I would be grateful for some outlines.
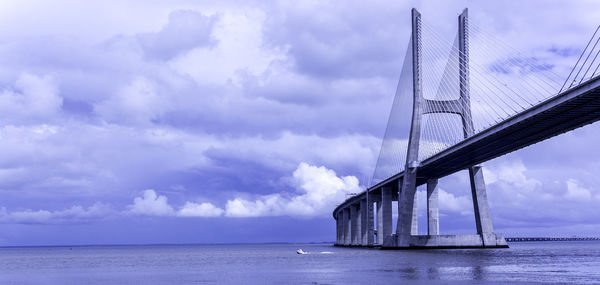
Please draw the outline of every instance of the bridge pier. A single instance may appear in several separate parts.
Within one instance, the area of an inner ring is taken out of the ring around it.
[[[496,238],[494,238],[492,221],[490,212],[482,169],[480,166],[474,166],[469,168],[469,172],[473,205],[476,224],[477,232],[482,238],[484,245],[496,245]]]
[[[361,246],[373,246],[373,229],[372,231],[373,223],[373,203],[367,199],[362,199],[360,203],[361,221]]]
[[[368,232],[367,242],[369,246],[374,246],[376,241],[375,239],[376,227],[375,221],[376,215],[376,202],[377,198],[381,198],[379,197],[374,195],[370,195],[370,197],[368,207],[368,219],[369,223]]]
[[[504,237],[493,232],[493,228],[482,169],[480,166],[474,166],[469,168],[470,183],[477,231],[477,235],[440,235],[439,230],[439,215],[438,200],[439,194],[438,179],[427,179],[427,202],[428,224],[428,235],[423,235],[412,234],[404,237],[397,234],[387,238],[382,245],[383,248],[504,248],[508,247],[507,243]]]
[[[341,225],[342,227],[341,214],[339,211],[335,216],[336,226],[336,243],[334,244],[338,245],[342,244],[341,240],[342,232]]]
[[[368,214],[366,210],[367,205],[366,200],[367,199],[361,199],[360,202],[359,210],[360,224],[359,235],[360,245],[365,246],[367,245],[366,238],[367,240],[367,226],[368,228],[367,220],[367,216]]]
[[[427,215],[428,235],[432,236],[433,235],[439,235],[439,215],[438,202],[439,192],[438,183],[438,179],[429,179],[427,182]]]
[[[383,245],[385,237],[390,236],[392,233],[392,191],[391,187],[381,187],[381,200],[377,204],[377,244]]]
[[[418,235],[418,197],[416,192],[415,190],[415,195],[413,195],[413,199],[412,216],[411,235]]]
[[[348,247],[351,243],[351,227],[350,212],[350,208],[346,208],[342,210],[343,215],[344,235],[344,245],[348,245]]]
[[[360,216],[359,205],[358,204],[354,204],[350,206],[351,231],[351,245],[360,245],[360,227],[361,227],[360,223],[361,221]]]

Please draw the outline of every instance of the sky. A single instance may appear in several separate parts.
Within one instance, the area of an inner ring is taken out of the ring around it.
[[[527,56],[541,55],[542,62],[564,77],[598,24],[600,5],[598,1],[326,1],[31,1],[0,0],[0,246],[82,244],[297,242],[334,241],[336,229],[331,211],[350,194],[363,190],[373,174],[410,35],[410,8],[417,7],[427,22],[453,40],[457,15],[467,6],[471,21]],[[600,135],[600,125],[592,124],[490,161],[483,164],[495,230],[508,236],[523,235],[600,235],[600,151],[596,145]],[[440,180],[441,233],[475,233],[467,173],[460,172]],[[421,224],[425,212],[421,206]]]

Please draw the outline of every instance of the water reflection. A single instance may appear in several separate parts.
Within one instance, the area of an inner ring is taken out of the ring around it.
[[[486,279],[484,267],[478,266],[476,266],[471,268],[472,279],[475,280],[484,280]]]
[[[403,273],[405,278],[408,279],[414,280],[423,279],[419,277],[421,276],[420,275],[416,267],[408,267],[406,268],[402,268],[398,270],[399,272]]]
[[[454,266],[430,267],[426,268],[408,267],[401,268],[395,271],[399,272],[402,279],[413,280],[459,280],[463,279],[470,280],[488,280],[486,267],[477,265],[478,266],[462,266],[458,267]],[[384,270],[381,272],[391,272],[391,270]]]
[[[429,267],[427,271],[427,279],[432,280],[439,280],[440,278],[440,276],[438,268],[434,267]]]

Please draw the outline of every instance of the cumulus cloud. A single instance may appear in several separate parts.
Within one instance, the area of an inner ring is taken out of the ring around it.
[[[226,216],[233,217],[249,217],[272,216],[282,215],[284,211],[285,206],[289,201],[284,198],[279,194],[273,194],[271,195],[265,195],[256,200],[248,200],[241,198],[236,198],[232,200],[228,200],[226,206]]]
[[[224,213],[223,209],[217,207],[210,203],[200,203],[186,202],[182,208],[177,212],[177,216],[186,217],[215,217],[220,216]]]
[[[492,165],[485,168],[483,172],[486,183],[491,184],[496,184],[505,191],[512,192],[513,198],[519,198],[523,199],[532,193],[536,193],[540,191],[542,184],[538,179],[532,178],[526,176],[527,168],[521,160],[509,160],[507,161],[503,161],[498,165]]]
[[[439,189],[439,206],[441,211],[456,212],[462,214],[472,214],[466,210],[472,210],[472,201],[470,197],[463,195],[459,196],[455,196],[454,194],[446,192],[442,189]]]
[[[158,94],[157,88],[155,83],[143,77],[137,77],[127,85],[121,88],[112,96],[105,100],[94,105],[94,110],[109,122],[130,123],[139,123],[143,124],[152,122],[151,120],[156,119],[169,108],[169,101],[165,97]]]
[[[208,46],[212,44],[214,40],[211,36],[213,28],[218,18],[217,16],[205,16],[198,12],[190,10],[180,10],[170,13],[168,23],[157,33],[147,33],[138,35],[138,39],[143,47],[147,55],[151,57],[159,58],[164,60],[169,59],[181,53],[197,47]]]
[[[221,216],[224,211],[210,203],[202,203],[186,202],[179,210],[175,211],[173,207],[168,202],[168,197],[161,195],[157,195],[156,191],[150,189],[143,191],[143,196],[134,198],[133,204],[129,205],[129,212],[135,214],[153,216],[169,216],[192,217],[214,217]]]
[[[153,216],[205,217],[215,217],[223,215],[230,217],[250,217],[273,216],[310,216],[327,215],[336,204],[341,202],[345,199],[347,194],[361,191],[357,177],[351,176],[338,177],[335,172],[322,166],[318,167],[301,162],[288,180],[295,189],[294,193],[277,193],[259,196],[255,199],[249,199],[238,197],[227,200],[225,210],[206,202],[201,203],[187,202],[177,210],[169,204],[166,196],[157,194],[154,190],[148,189],[143,192],[143,196],[134,198],[133,204],[129,205],[129,213]],[[251,193],[244,193],[251,196]]]
[[[521,159],[515,160],[502,160],[496,164],[486,165],[483,172],[486,184],[488,185],[488,191],[491,203],[500,204],[499,207],[503,207],[509,205],[512,207],[526,207],[532,204],[532,199],[548,201],[554,200],[557,196],[544,189],[542,181],[528,175],[528,169]],[[495,202],[504,200],[506,202]]]
[[[87,222],[107,217],[113,213],[113,209],[108,205],[100,203],[97,203],[87,208],[77,205],[75,205],[68,209],[55,211],[41,210],[33,210],[29,209],[22,211],[16,211],[10,212],[4,207],[0,208],[0,222],[7,223],[30,224],[47,224],[70,223],[76,223]]]
[[[154,190],[148,189],[143,192],[143,197],[138,197],[134,198],[133,204],[129,206],[130,208],[130,212],[136,214],[148,215],[161,216],[166,216],[173,215],[175,212],[173,208],[168,204],[166,196],[159,195],[158,196]]]
[[[583,187],[574,179],[570,179],[566,181],[567,189],[567,191],[565,195],[565,198],[573,200],[587,201],[591,201],[592,195],[591,191]]]
[[[591,217],[597,215],[596,199],[592,199],[596,193],[591,189],[584,187],[580,181],[570,178],[563,180],[554,175],[549,179],[541,180],[543,172],[536,172],[528,169],[520,159],[503,159],[485,168],[484,174],[488,183],[488,195],[492,209],[492,213],[496,218],[499,226],[510,228],[532,226],[544,226],[548,227],[564,225],[572,223],[585,223],[594,221]]]
[[[59,94],[58,86],[54,78],[50,76],[39,76],[28,73],[22,73],[18,78],[13,87],[0,91],[0,115],[5,123],[10,122],[14,124],[18,124],[30,122],[36,122],[52,120],[60,111],[63,101],[62,97]]]
[[[309,216],[324,215],[330,212],[336,204],[342,202],[345,198],[347,194],[357,192],[361,190],[357,178],[353,176],[338,177],[335,172],[322,166],[320,167],[309,165],[305,163],[301,163],[292,175],[292,181],[296,188],[296,193],[284,195],[278,194],[264,195],[252,200],[241,198],[237,198],[227,201],[226,210],[226,216],[237,217],[278,216],[282,215],[299,216]]]

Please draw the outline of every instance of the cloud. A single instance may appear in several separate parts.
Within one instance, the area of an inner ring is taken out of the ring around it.
[[[169,109],[169,101],[165,97],[158,94],[156,83],[143,77],[137,77],[129,84],[121,88],[111,97],[94,105],[94,110],[109,122],[146,124],[156,119],[163,114]]]
[[[536,170],[530,170],[521,160],[509,159],[516,154],[512,154],[506,158],[491,164],[483,170],[486,178],[489,199],[492,212],[500,228],[531,227],[555,227],[575,223],[585,223],[594,222],[591,216],[597,216],[597,207],[593,198],[596,193],[593,189],[589,189],[582,186],[581,182],[573,178],[560,179],[560,175],[555,175],[553,171],[547,174],[543,165],[536,166]]]
[[[484,168],[484,176],[486,183],[491,184],[497,183],[507,185],[506,189],[512,188],[512,190],[517,190],[520,192],[534,191],[538,189],[542,186],[542,182],[534,178],[528,178],[525,174],[528,169],[526,167],[524,163],[520,160],[511,160],[507,161],[504,161],[500,164]]]
[[[143,192],[143,197],[138,197],[134,198],[133,204],[129,206],[131,213],[144,215],[161,216],[167,216],[174,215],[175,212],[172,207],[168,204],[166,196],[158,196],[154,190],[148,189]]]
[[[592,197],[592,193],[588,189],[584,188],[578,184],[577,180],[573,179],[570,179],[566,181],[567,189],[565,196],[566,199],[575,200],[586,201],[590,201]]]
[[[162,195],[158,195],[154,190],[148,189],[143,192],[143,197],[138,197],[134,198],[133,204],[128,206],[129,212],[137,215],[158,216],[198,217],[217,217],[222,215],[224,211],[210,203],[202,203],[186,202],[177,212],[168,202],[168,198]]]
[[[9,212],[5,207],[0,207],[0,223],[25,224],[44,224],[87,223],[119,214],[112,206],[98,202],[87,208],[77,205],[67,209],[54,211],[44,210],[26,210]],[[222,215],[224,210],[214,206],[210,203],[202,203],[186,202],[177,212],[168,203],[167,196],[157,195],[155,191],[150,189],[143,192],[143,196],[134,198],[133,204],[129,205],[125,213],[129,213],[138,215],[157,216],[200,217],[217,217]]]
[[[283,215],[285,206],[289,201],[280,196],[280,194],[273,194],[271,195],[265,195],[254,201],[248,200],[241,198],[236,198],[232,200],[228,200],[225,208],[226,216],[233,217],[249,217],[272,216],[276,216]]]
[[[22,123],[35,122],[54,120],[56,115],[60,112],[63,100],[59,93],[58,85],[53,77],[49,76],[39,76],[28,73],[22,73],[19,76],[13,88],[0,91],[0,116],[5,123],[22,124]]]
[[[296,193],[284,195],[280,194],[263,195],[253,200],[238,198],[227,201],[226,210],[226,216],[237,217],[278,216],[284,215],[295,216],[315,216],[328,214],[336,205],[344,200],[347,194],[361,191],[357,178],[353,176],[338,177],[335,172],[322,166],[320,167],[309,165],[305,163],[300,163],[298,167],[294,172],[292,176],[292,182],[296,189]]]
[[[198,12],[190,10],[179,10],[170,13],[168,23],[157,33],[145,33],[137,36],[147,56],[166,60],[171,59],[179,54],[197,47],[205,47],[214,44],[214,40],[211,36],[214,26],[218,19],[218,16],[205,16]]]
[[[547,202],[554,200],[558,197],[547,188],[539,179],[527,176],[529,170],[521,159],[511,160],[504,159],[495,164],[487,164],[483,171],[485,182],[486,182],[491,203],[495,205],[500,204],[498,207],[505,207],[509,205],[514,208],[527,207],[531,205],[533,199],[539,201],[543,200]],[[498,202],[503,200],[507,202]]]
[[[199,84],[240,86],[245,76],[260,76],[266,73],[271,73],[271,67],[284,58],[283,54],[284,46],[269,47],[264,44],[264,23],[269,17],[265,12],[259,9],[226,9],[218,12],[218,19],[211,36],[215,43],[208,48],[197,48],[175,58],[168,65],[181,73],[192,77]]]
[[[40,210],[35,211],[29,209],[22,211],[18,211],[8,212],[5,207],[0,208],[0,222],[6,223],[29,224],[47,224],[70,223],[78,223],[87,222],[104,218],[112,214],[114,210],[110,206],[101,203],[97,203],[87,208],[77,205],[75,205],[68,209],[56,211]]]
[[[347,194],[361,191],[357,177],[351,176],[338,177],[334,171],[323,167],[312,166],[306,163],[300,163],[289,179],[289,183],[296,189],[294,193],[277,193],[259,196],[256,200],[239,197],[227,200],[225,210],[215,206],[211,203],[202,203],[186,202],[179,210],[175,210],[168,202],[168,198],[162,195],[158,195],[155,191],[150,189],[143,192],[143,196],[134,198],[133,204],[128,206],[130,213],[143,215],[156,216],[201,217],[217,217],[223,215],[230,217],[290,216],[300,217],[311,216],[326,216],[336,204],[341,202],[346,198]],[[247,196],[252,196],[252,193],[243,193]]]
[[[470,197],[462,195],[463,196],[456,196],[441,189],[439,189],[439,206],[441,211],[445,211],[454,212],[460,213],[464,215],[467,214],[472,214],[467,210],[472,210],[472,201]]]
[[[3,202],[8,206],[47,207],[48,201],[60,201],[67,197],[79,196],[87,198],[93,203],[102,199],[132,199],[118,189],[143,189],[150,188],[167,189],[179,184],[193,190],[183,195],[209,196],[213,194],[224,199],[233,194],[226,192],[241,189],[254,194],[280,191],[272,180],[289,174],[304,160],[311,164],[327,165],[332,169],[349,169],[345,172],[367,174],[375,156],[374,150],[378,144],[375,137],[356,135],[326,138],[315,135],[305,135],[286,133],[278,137],[223,137],[185,131],[166,127],[140,128],[110,124],[90,125],[84,122],[71,122],[67,124],[15,126],[0,126],[0,147],[6,150],[0,161],[0,190],[3,194]],[[21,204],[23,195],[33,198],[25,205]],[[244,175],[233,176],[236,172]]]
[[[397,47],[403,46],[408,37],[403,38],[395,37],[394,33],[408,36],[408,27],[397,21],[393,23],[383,19],[392,18],[408,8],[408,4],[386,2],[370,3],[354,2],[350,5],[346,5],[340,2],[331,2],[305,1],[301,3],[283,1],[272,9],[271,14],[275,16],[268,22],[266,33],[268,42],[272,45],[282,45],[289,46],[288,53],[295,69],[300,73],[319,78],[349,78],[371,76],[375,74],[387,76],[392,76],[401,59]],[[307,22],[308,17],[313,20]]]
[[[177,216],[186,217],[215,217],[220,216],[224,213],[223,209],[217,207],[210,203],[199,203],[201,204],[190,202],[186,202],[184,206],[177,212]]]

